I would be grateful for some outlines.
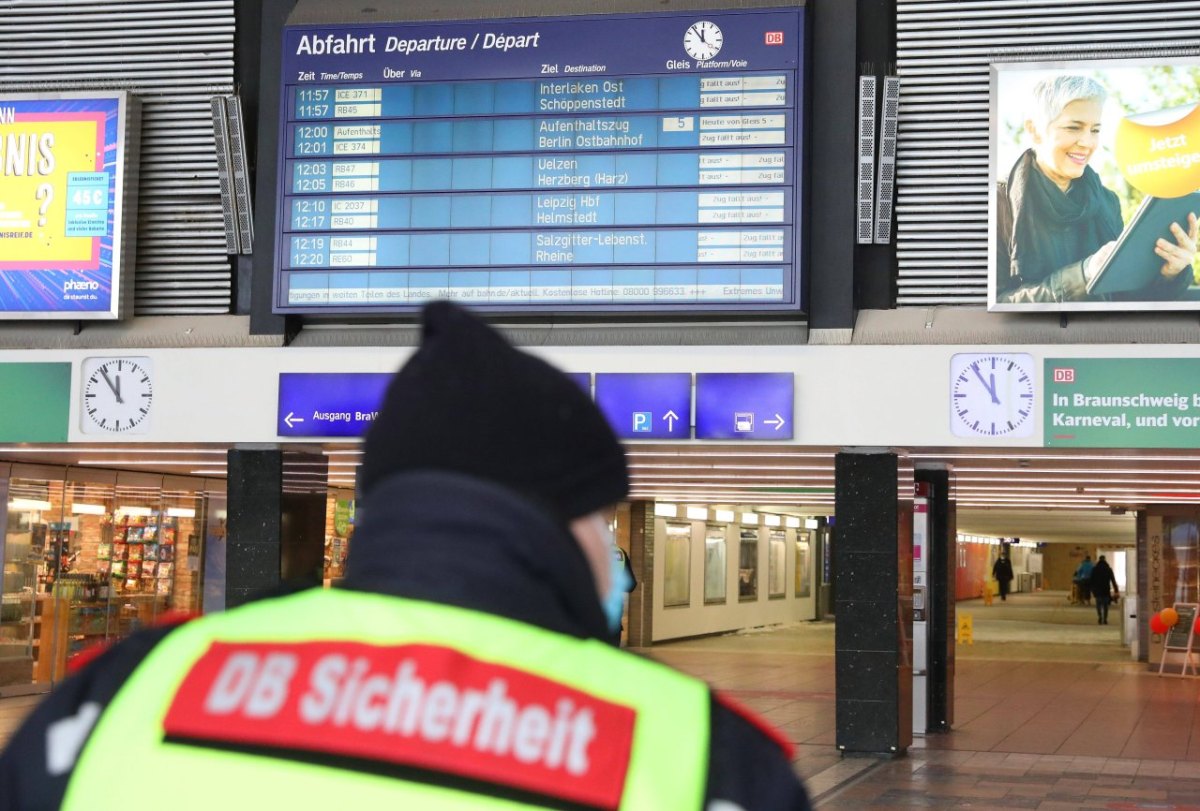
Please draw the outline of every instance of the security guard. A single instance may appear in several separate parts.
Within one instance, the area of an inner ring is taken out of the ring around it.
[[[684,809],[808,809],[807,799],[782,746],[754,719],[722,702],[701,682],[607,644],[623,607],[623,563],[612,552],[611,509],[628,491],[625,455],[603,416],[580,387],[549,365],[508,345],[497,333],[456,305],[438,302],[425,308],[422,346],[395,377],[366,440],[360,478],[361,514],[342,587],[272,597],[188,623],[146,631],[111,649],[61,685],[26,721],[0,759],[0,807],[7,809],[258,809],[411,808],[441,811],[493,808]]]

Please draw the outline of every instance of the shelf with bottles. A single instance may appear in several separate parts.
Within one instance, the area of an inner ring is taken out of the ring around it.
[[[79,557],[77,533],[69,522],[50,522],[45,525],[46,530],[44,544],[42,548],[42,559],[40,567],[39,582],[43,592],[53,592],[57,580],[63,576],[72,572]]]

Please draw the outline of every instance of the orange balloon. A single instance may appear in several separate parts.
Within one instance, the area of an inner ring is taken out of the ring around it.
[[[1179,617],[1177,611],[1171,607],[1166,607],[1159,612],[1162,621],[1165,626],[1169,628],[1174,626],[1178,623]]]

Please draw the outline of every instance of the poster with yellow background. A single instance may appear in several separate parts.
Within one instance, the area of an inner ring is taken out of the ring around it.
[[[10,123],[0,123],[0,164],[3,168],[3,182],[0,186],[0,236],[3,240],[3,266],[19,264],[25,267],[63,267],[93,261],[97,234],[69,235],[67,225],[72,193],[79,199],[82,190],[69,181],[79,174],[103,173],[103,120],[92,115],[88,120],[15,120]]]
[[[122,256],[123,221],[133,211],[123,198],[127,150],[127,122],[130,99],[123,91],[0,96],[0,318],[115,318],[119,317],[119,296]]]

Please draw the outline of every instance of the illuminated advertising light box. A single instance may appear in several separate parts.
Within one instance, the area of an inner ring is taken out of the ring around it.
[[[336,26],[290,25],[284,28],[274,311],[281,313],[406,313],[434,298],[450,298],[491,311],[621,313],[798,311],[801,307],[801,255],[805,11],[797,5],[762,9]]]
[[[125,278],[133,268],[133,226],[136,221],[136,99],[121,91],[101,91],[0,95],[0,319],[120,319],[124,314]]]
[[[1200,58],[1182,58],[995,64],[991,72],[991,107],[989,235],[989,309],[996,311],[1049,311],[1200,310],[1200,255],[1195,251],[1200,229],[1191,216],[1200,217]]]

